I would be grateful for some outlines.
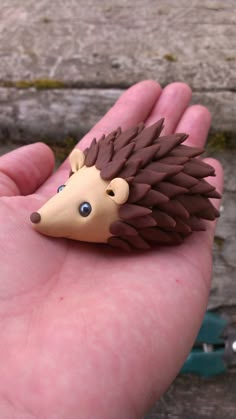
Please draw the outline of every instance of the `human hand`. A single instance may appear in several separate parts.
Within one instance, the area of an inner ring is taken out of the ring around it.
[[[145,252],[128,254],[104,246],[46,237],[35,232],[30,224],[29,215],[44,203],[68,177],[69,165],[67,161],[52,175],[54,161],[51,151],[44,144],[34,144],[19,149],[0,158],[0,310],[1,328],[0,351],[0,417],[4,419],[79,419],[126,419],[140,418],[171,383],[184,361],[193,343],[206,309],[211,277],[211,258],[214,223],[206,223],[207,231],[195,232],[180,246],[162,248]],[[165,127],[161,135],[177,132],[189,133],[188,144],[201,147],[205,142],[210,124],[210,114],[204,107],[196,105],[188,107],[191,95],[190,89],[182,83],[173,83],[162,90],[154,81],[144,81],[127,90],[114,106],[81,142],[80,147],[84,148],[92,139],[121,126],[123,130],[143,121],[149,125],[164,116]],[[211,159],[209,163],[215,167],[217,176],[209,181],[222,191],[222,173],[219,163]]]

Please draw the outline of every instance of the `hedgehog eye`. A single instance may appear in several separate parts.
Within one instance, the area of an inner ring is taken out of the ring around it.
[[[60,185],[57,190],[57,193],[61,192],[65,187],[65,185]]]
[[[92,208],[89,202],[83,202],[79,207],[79,212],[82,217],[86,217],[91,213],[92,209]]]

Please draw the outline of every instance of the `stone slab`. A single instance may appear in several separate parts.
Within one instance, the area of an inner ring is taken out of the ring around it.
[[[59,0],[23,0],[1,0],[0,25],[1,44],[0,49],[0,80],[4,82],[9,81],[29,80],[51,78],[62,81],[67,86],[123,87],[145,78],[158,79],[163,85],[176,80],[186,81],[196,90],[234,91],[236,84],[236,26],[235,1],[205,0],[193,1],[153,0],[119,1],[101,0],[97,2],[93,0],[71,0],[67,1]]]
[[[124,90],[122,89],[61,89],[39,90],[33,88],[27,89],[5,88],[0,88],[0,141],[29,142],[44,140],[55,143],[55,141],[63,143],[66,137],[72,137],[78,140],[99,120],[114,103]],[[211,110],[213,118],[212,123],[213,130],[218,131],[232,131],[236,132],[236,102],[234,98],[235,93],[229,92],[220,93],[218,92],[203,92],[205,93],[193,92],[193,103],[201,103],[207,106]]]

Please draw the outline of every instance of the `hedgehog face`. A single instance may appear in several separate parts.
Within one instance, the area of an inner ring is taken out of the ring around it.
[[[64,237],[82,241],[101,242],[106,242],[111,235],[109,228],[112,222],[118,220],[118,207],[127,201],[129,193],[129,185],[124,179],[118,178],[113,179],[111,182],[102,180],[100,176],[100,171],[93,166],[91,167],[82,166],[84,160],[82,151],[76,150],[70,155],[71,168],[73,173],[66,183],[58,188],[58,193],[49,200],[38,212],[31,215],[31,219],[36,230],[43,234],[55,237]]]

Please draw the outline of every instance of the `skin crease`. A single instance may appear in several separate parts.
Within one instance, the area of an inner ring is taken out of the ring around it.
[[[167,388],[178,372],[193,343],[206,309],[211,277],[211,251],[215,223],[208,223],[206,232],[195,233],[180,246],[156,249],[149,252],[128,254],[99,245],[46,237],[34,231],[29,220],[29,215],[44,203],[68,177],[69,163],[65,162],[57,172],[52,175],[53,159],[51,151],[44,144],[34,144],[17,150],[0,158],[0,337],[0,418],[5,419],[121,419],[139,419]],[[177,131],[190,133],[188,143],[197,146],[204,145],[210,124],[210,113],[201,105],[189,106],[191,92],[189,87],[182,83],[173,83],[163,89],[154,81],[144,81],[128,89],[114,106],[81,142],[80,147],[84,149],[94,136],[99,137],[103,132],[107,133],[120,125],[125,129],[136,124],[141,120],[150,124],[162,117],[166,118],[165,134]],[[209,160],[216,169],[217,176],[209,181],[222,191],[222,171],[218,162]]]

